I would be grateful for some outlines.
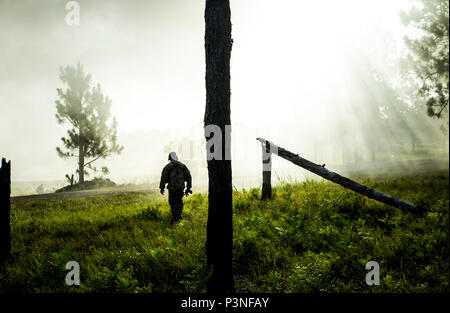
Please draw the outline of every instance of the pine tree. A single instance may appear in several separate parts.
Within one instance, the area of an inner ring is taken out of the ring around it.
[[[120,153],[124,147],[117,144],[117,122],[114,117],[110,123],[110,114],[111,100],[103,94],[100,83],[91,88],[91,74],[85,74],[82,66],[79,62],[76,67],[68,66],[60,69],[60,80],[67,85],[67,89],[57,88],[58,100],[55,101],[57,110],[56,117],[59,124],[68,123],[71,127],[67,132],[67,137],[61,138],[65,151],[58,147],[56,149],[59,156],[63,158],[75,157],[78,158],[78,168],[76,171],[79,178],[78,183],[83,184],[85,174],[88,174],[88,169],[95,172],[99,170],[92,164],[99,159],[108,157],[111,153]],[[105,175],[109,172],[107,167],[102,167],[101,170]]]
[[[449,93],[449,0],[416,0],[420,3],[420,8],[414,7],[407,13],[402,10],[400,17],[403,24],[412,26],[421,33],[418,38],[412,39],[405,36],[405,42],[410,51],[408,58],[406,63],[411,66],[416,77],[420,82],[419,95],[425,98],[425,102],[427,107],[427,112],[429,116],[440,118],[444,112],[448,113]]]

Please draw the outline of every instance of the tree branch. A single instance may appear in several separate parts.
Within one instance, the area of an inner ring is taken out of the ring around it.
[[[442,106],[441,110],[440,110],[438,114],[437,112],[437,116],[441,116],[440,115],[444,109],[448,106],[448,101],[444,106]]]
[[[100,155],[94,159],[84,164],[83,167],[85,167],[90,164],[102,157],[108,154],[109,151],[106,152]]]
[[[64,117],[66,118],[66,120],[76,128],[78,128],[77,124],[73,119],[68,116]]]

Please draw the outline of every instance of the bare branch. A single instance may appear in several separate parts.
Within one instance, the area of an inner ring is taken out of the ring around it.
[[[110,152],[108,151],[102,154],[90,161],[84,164],[84,168],[85,167],[94,162],[100,158],[105,156]]]

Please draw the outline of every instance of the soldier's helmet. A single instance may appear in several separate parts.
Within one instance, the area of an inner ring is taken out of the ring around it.
[[[168,155],[168,159],[169,161],[173,160],[178,161],[178,157],[175,152],[170,152],[169,157]]]

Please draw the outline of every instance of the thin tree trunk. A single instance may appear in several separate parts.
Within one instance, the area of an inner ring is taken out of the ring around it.
[[[79,167],[79,184],[83,184],[84,182],[84,148],[82,144],[80,144],[79,149],[79,159],[78,163]]]
[[[205,15],[206,96],[206,104],[204,120],[204,125],[216,125],[222,130],[222,160],[208,160],[209,192],[209,200],[206,247],[208,263],[213,266],[213,274],[208,284],[208,292],[214,293],[235,292],[232,270],[232,242],[233,238],[232,217],[232,200],[231,159],[226,160],[225,156],[227,151],[226,144],[230,144],[230,133],[226,131],[225,125],[231,125],[230,116],[230,61],[232,44],[231,33],[231,16],[229,0],[206,0]],[[211,139],[206,136],[206,140]]]
[[[10,180],[11,174],[11,161],[7,162],[3,157],[2,159],[0,171],[0,262],[2,262],[10,255],[11,247],[11,241],[10,218],[10,200],[11,184]]]

